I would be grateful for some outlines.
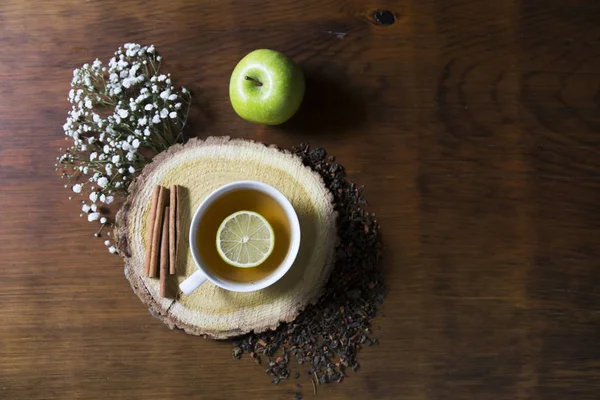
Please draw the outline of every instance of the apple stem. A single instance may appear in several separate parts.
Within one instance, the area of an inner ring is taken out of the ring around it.
[[[263,84],[259,81],[255,79],[248,76],[245,76],[245,79],[248,80],[252,81],[258,86],[262,86]]]

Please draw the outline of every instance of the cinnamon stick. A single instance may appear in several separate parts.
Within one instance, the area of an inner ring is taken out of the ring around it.
[[[160,256],[160,297],[166,297],[167,293],[167,279],[169,272],[169,228],[170,212],[170,208],[171,207],[167,206],[164,211],[164,215],[162,223],[162,234]]]
[[[152,245],[153,231],[156,213],[156,211],[160,190],[160,186],[156,185],[153,190],[149,215],[148,217],[148,221],[146,245],[146,250],[144,266],[144,272],[145,276],[149,276],[149,272],[152,250]]]
[[[175,234],[176,238],[175,247],[175,265],[177,265],[179,252],[180,236],[181,231],[180,230],[181,208],[182,187],[178,185],[176,189],[177,193],[176,197],[177,205],[175,223]]]
[[[166,189],[161,186],[155,215],[153,230],[151,259],[150,264],[149,272],[149,276],[155,278],[159,276],[158,272],[159,264],[159,254],[161,237],[162,223],[164,212],[164,208],[166,197]]]
[[[169,254],[170,274],[173,275],[176,273],[176,245],[177,241],[176,234],[176,215],[178,206],[177,195],[177,185],[172,185],[170,191],[170,202],[169,225]]]

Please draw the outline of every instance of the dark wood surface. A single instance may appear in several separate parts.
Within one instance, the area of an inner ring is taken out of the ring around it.
[[[93,227],[83,220],[53,166],[64,136],[61,129],[68,107],[66,100],[72,69],[97,57],[107,61],[116,47],[126,42],[156,43],[175,79],[195,92],[192,130],[202,137],[212,134],[249,138],[288,147],[305,141],[324,147],[348,168],[350,179],[366,186],[365,194],[381,223],[386,247],[389,294],[373,327],[382,344],[360,352],[361,370],[342,383],[318,387],[322,399],[598,399],[600,389],[600,4],[595,0],[453,0],[361,1],[357,0],[173,1],[39,1],[2,0],[0,7],[0,399],[293,399],[295,380],[275,386],[252,360],[232,361],[230,344],[201,339],[170,330],[150,315],[127,285],[119,258],[109,255],[101,241],[92,237]],[[237,61],[250,50],[263,47],[281,50],[299,61],[308,78],[307,98],[298,116],[280,128],[249,124],[235,115],[228,101],[228,78]],[[392,10],[398,20],[391,26],[378,26],[371,15],[375,9]],[[313,397],[309,379],[301,377],[305,399]]]

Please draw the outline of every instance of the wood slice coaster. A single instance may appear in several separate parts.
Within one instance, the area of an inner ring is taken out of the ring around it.
[[[300,158],[288,152],[245,140],[232,140],[228,137],[212,137],[205,140],[193,139],[184,145],[176,145],[156,156],[129,188],[129,198],[116,216],[115,231],[118,249],[125,262],[125,275],[138,297],[149,307],[150,311],[172,329],[179,328],[189,334],[202,335],[217,339],[224,339],[253,331],[258,332],[276,328],[280,323],[292,321],[308,304],[315,303],[333,267],[335,245],[337,240],[336,217],[332,202],[332,197],[318,173],[303,165]],[[279,281],[266,289],[250,293],[239,293],[227,291],[207,282],[190,295],[183,295],[177,286],[197,269],[190,252],[188,240],[190,223],[194,212],[206,196],[219,187],[237,180],[258,180],[279,189],[292,203],[300,220],[302,240],[298,256],[290,271]],[[176,276],[169,276],[172,293],[177,293],[176,299],[160,298],[159,279],[146,277],[143,272],[146,247],[147,223],[153,187],[158,184],[168,187],[174,184],[181,185],[181,228]]]

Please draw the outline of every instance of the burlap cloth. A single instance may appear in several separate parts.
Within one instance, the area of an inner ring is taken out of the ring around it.
[[[212,137],[205,140],[194,139],[183,145],[176,145],[155,157],[129,188],[130,194],[125,204],[117,215],[115,229],[118,250],[125,262],[125,275],[135,292],[150,311],[172,329],[177,327],[188,333],[220,339],[236,336],[252,331],[259,332],[277,327],[279,323],[292,321],[304,307],[315,302],[333,267],[336,238],[336,215],[332,203],[332,197],[318,174],[302,164],[301,159],[291,153],[245,140],[231,140],[227,137]],[[238,293],[226,291],[208,281],[190,295],[183,295],[176,286],[197,269],[191,256],[188,243],[189,227],[193,213],[205,197],[220,186],[238,180],[256,180],[269,184],[281,191],[292,203],[300,220],[302,241],[297,259],[287,275],[269,288],[251,293]],[[159,297],[159,280],[143,276],[147,222],[152,190],[156,183],[168,187],[173,183],[183,186],[181,202],[181,235],[176,278],[171,277],[171,290],[178,295],[173,300]]]

